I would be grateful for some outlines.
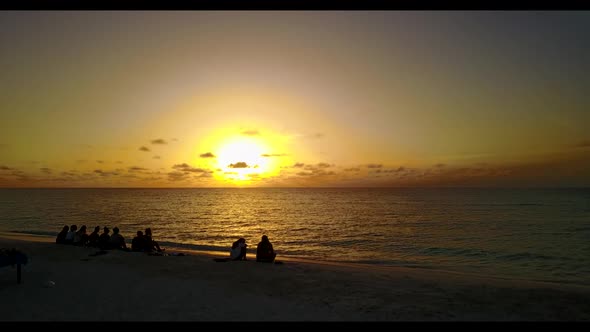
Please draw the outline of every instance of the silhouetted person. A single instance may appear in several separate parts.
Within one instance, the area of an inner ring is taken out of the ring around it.
[[[246,260],[246,250],[247,246],[246,242],[244,238],[240,238],[232,244],[232,248],[230,252],[230,260],[238,261],[241,260]]]
[[[65,243],[68,244],[72,244],[77,230],[77,226],[75,224],[70,226],[70,230],[67,234],[65,239]]]
[[[97,226],[93,229],[95,230],[88,236],[88,244],[86,244],[90,247],[98,247],[98,242],[100,234],[99,235],[100,228],[101,227]]]
[[[119,234],[119,228],[114,226],[113,230],[113,234],[110,239],[112,248],[117,249],[127,250],[127,247],[123,236]]]
[[[152,233],[151,228],[146,228],[145,230],[145,234],[144,236],[146,240],[146,251],[150,252],[154,250],[156,250],[159,252],[163,251],[160,247],[158,243],[152,239]]]
[[[82,225],[80,229],[75,235],[74,237],[73,244],[77,246],[84,246],[87,244],[88,240],[88,236],[86,233],[86,225]]]
[[[56,238],[56,243],[59,244],[64,244],[66,243],[65,240],[69,230],[69,226],[65,225],[64,225],[62,229],[63,230],[59,232]]]
[[[276,253],[275,253],[272,245],[265,234],[264,236],[263,234],[261,242],[259,243],[257,247],[256,260],[258,262],[274,262],[275,256],[276,258]]]
[[[111,249],[111,244],[110,237],[109,233],[110,231],[108,227],[104,227],[103,232],[99,237],[98,241],[98,245],[101,250],[104,250]]]
[[[137,235],[133,238],[132,243],[132,251],[145,251],[147,246],[146,237],[145,239],[144,235],[142,231],[137,231]]]

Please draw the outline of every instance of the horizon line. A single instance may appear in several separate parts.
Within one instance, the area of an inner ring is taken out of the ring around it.
[[[231,186],[233,187],[0,187],[0,191],[2,189],[590,189],[590,186],[279,186],[241,187]]]

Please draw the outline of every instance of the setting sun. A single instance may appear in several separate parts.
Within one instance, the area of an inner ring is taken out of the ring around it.
[[[234,180],[248,180],[253,176],[257,176],[262,173],[268,171],[268,161],[262,156],[266,150],[266,146],[260,140],[251,138],[238,137],[229,140],[223,143],[217,152],[218,167],[222,170],[222,177]]]

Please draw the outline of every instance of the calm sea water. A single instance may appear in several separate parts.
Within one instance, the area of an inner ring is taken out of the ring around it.
[[[263,234],[268,235],[280,257],[294,257],[328,261],[341,261],[371,264],[422,267],[524,279],[590,284],[590,189],[318,189],[257,189],[0,189],[0,230],[55,236],[63,225],[86,225],[91,230],[96,226],[118,226],[129,244],[136,231],[151,227],[160,246],[202,250],[228,252],[231,243],[240,237],[246,238],[251,254]]]

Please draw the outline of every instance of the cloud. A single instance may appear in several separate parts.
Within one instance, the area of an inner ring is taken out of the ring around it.
[[[228,166],[228,167],[233,168],[248,168],[251,166],[248,166],[246,162],[236,162],[238,163],[233,163]]]
[[[447,165],[443,163],[439,163],[435,165],[435,167],[440,168],[444,167]]]
[[[314,171],[322,169],[331,167],[332,165],[327,163],[321,162],[315,165],[305,165],[304,168],[306,170],[310,170]]]
[[[209,152],[207,152],[199,155],[201,156],[199,157],[204,158],[214,158],[216,157],[213,153]]]
[[[13,170],[13,168],[8,167],[4,165],[0,165],[0,170]]]
[[[185,180],[189,178],[189,175],[186,173],[177,171],[173,171],[168,173],[168,179],[171,181],[178,181]]]
[[[208,172],[201,173],[200,175],[193,177],[196,178],[208,178],[212,177],[212,173],[213,173],[212,171],[208,171]]]
[[[141,151],[148,152],[150,151],[150,149],[144,146],[142,146],[138,149]]]
[[[314,174],[311,172],[299,172],[297,173],[296,174],[296,175],[301,176],[310,176]]]
[[[347,172],[356,172],[360,171],[360,168],[356,167],[352,168],[345,168],[344,171]]]
[[[73,177],[71,176],[75,176],[77,175],[73,172],[68,172],[65,171],[60,173],[62,176]]]
[[[367,164],[366,167],[369,168],[382,168],[383,165],[381,164]]]
[[[242,135],[251,136],[255,136],[260,135],[259,131],[255,129],[253,130],[245,130],[241,132]]]
[[[578,148],[585,148],[590,147],[590,140],[586,140],[579,142],[573,145],[573,147]]]
[[[136,172],[147,171],[148,169],[141,167],[133,166],[128,168],[128,170],[131,172]]]
[[[157,156],[153,156],[153,159],[161,159],[161,157],[156,155]]]
[[[179,140],[176,138],[172,138],[171,141],[177,142]]]
[[[52,172],[52,170],[50,168],[44,167],[39,169],[41,170],[41,171],[47,174],[51,174]]]
[[[178,170],[176,171],[187,172],[200,173],[207,172],[207,170],[200,168],[194,168],[187,164],[188,163],[184,163],[182,164],[177,164],[173,166],[172,167],[172,168]]]
[[[101,160],[96,160],[97,163],[102,164],[105,162]]]
[[[260,156],[265,157],[280,157],[287,156],[287,154],[263,154]]]
[[[301,168],[305,166],[305,164],[303,163],[296,163],[291,167],[296,168]]]
[[[321,133],[317,133],[309,135],[307,137],[311,138],[320,139],[327,135],[325,135]]]
[[[93,172],[100,175],[100,176],[107,177],[105,176],[120,175],[116,172],[113,172],[103,171],[99,169],[95,170]]]
[[[161,139],[155,139],[151,140],[151,144],[157,144],[164,145],[168,143],[163,139],[159,138]]]

